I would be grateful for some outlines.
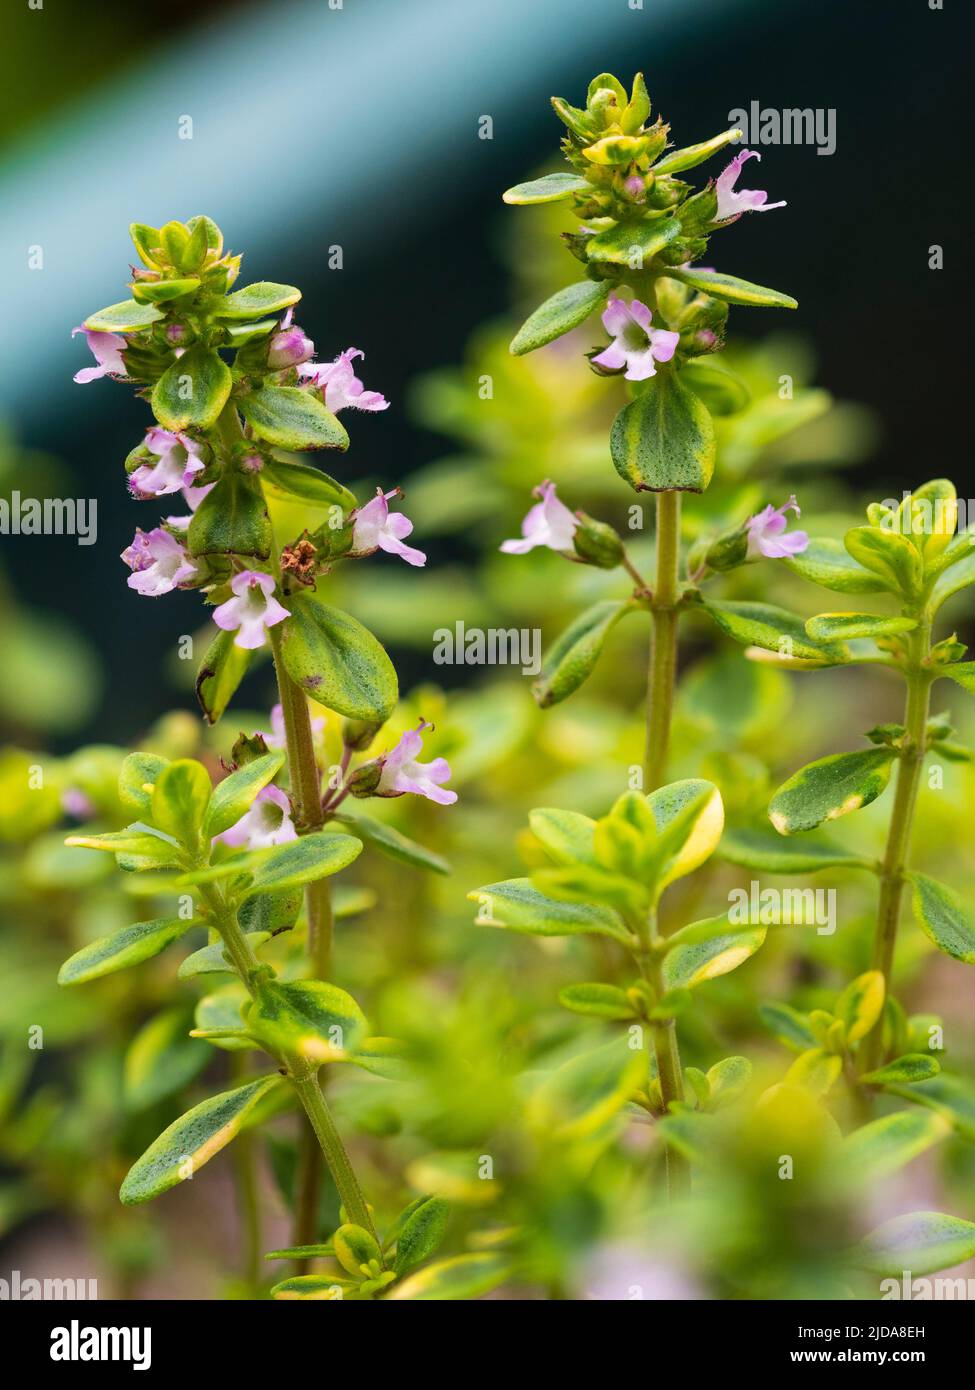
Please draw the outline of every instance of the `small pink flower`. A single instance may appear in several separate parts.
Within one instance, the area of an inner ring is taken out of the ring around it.
[[[747,521],[748,539],[748,559],[756,559],[762,556],[770,558],[782,558],[803,552],[808,547],[808,534],[803,531],[795,531],[790,534],[785,534],[787,526],[786,512],[793,510],[798,518],[801,511],[793,494],[781,508],[775,508],[770,504]]]
[[[205,465],[200,457],[201,445],[183,433],[173,433],[155,425],[146,433],[145,444],[149,452],[158,458],[157,464],[142,464],[129,475],[129,488],[135,498],[141,500],[173,493],[191,486],[195,475],[204,469]]]
[[[785,206],[787,202],[767,203],[768,193],[763,190],[734,189],[745,162],[752,157],[762,160],[760,152],[744,149],[737,155],[716,179],[717,204],[716,223],[737,217],[746,212],[753,211],[762,212]]]
[[[69,787],[61,793],[61,806],[65,813],[75,819],[81,821],[90,819],[95,816],[97,808],[89,797],[81,790],[75,787]]]
[[[244,649],[257,649],[266,643],[266,630],[290,616],[289,610],[284,609],[274,595],[275,582],[272,576],[266,573],[248,570],[236,574],[231,581],[231,590],[235,596],[216,608],[212,615],[214,621],[222,630],[238,632],[233,644]]]
[[[72,329],[72,337],[79,333],[84,333],[88,345],[96,360],[97,366],[80,369],[74,376],[74,381],[83,384],[105,376],[127,377],[127,369],[120,353],[128,347],[127,339],[117,334],[87,330],[82,325]]]
[[[269,369],[280,370],[307,362],[314,355],[314,344],[305,334],[301,328],[291,323],[291,310],[282,321],[280,331],[273,335],[269,344],[267,362]]]
[[[315,386],[323,390],[323,401],[332,414],[349,407],[362,410],[375,411],[385,410],[389,404],[381,393],[364,389],[362,381],[355,375],[353,364],[356,358],[364,358],[364,352],[354,347],[343,352],[329,364],[304,363],[298,366],[299,376],[314,382]]]
[[[426,562],[426,554],[403,544],[403,540],[413,532],[413,524],[404,513],[389,511],[388,500],[401,494],[398,487],[385,494],[378,487],[376,497],[352,514],[353,528],[353,541],[350,555],[357,556],[372,554],[378,549],[399,556],[412,566],[423,566]]]
[[[377,760],[381,766],[381,775],[374,794],[381,797],[395,797],[408,793],[416,794],[443,805],[454,804],[458,794],[441,786],[452,774],[446,758],[437,758],[428,763],[420,763],[417,759],[422,749],[422,731],[433,726],[421,718],[418,728],[404,733],[394,748]]]
[[[214,843],[221,842],[233,848],[263,849],[283,844],[297,839],[297,832],[292,819],[290,802],[285,792],[273,784],[268,784],[257,794],[250,810],[238,821],[227,830],[216,837]]]
[[[271,732],[260,731],[268,749],[284,749],[286,745],[286,732],[282,705],[279,703],[272,707],[270,714]],[[325,721],[324,717],[312,717],[311,723],[313,739],[317,741],[324,735]]]
[[[198,572],[198,568],[179,541],[163,528],[156,528],[147,533],[137,528],[132,543],[120,556],[132,571],[127,581],[128,586],[143,596],[160,596],[195,578]]]
[[[544,546],[558,552],[573,552],[573,537],[578,525],[577,519],[556,494],[556,484],[547,480],[533,490],[533,495],[540,501],[528,511],[522,523],[522,538],[505,540],[500,547],[501,552],[513,554],[523,554],[538,546]]]
[[[673,358],[679,339],[678,332],[651,328],[652,311],[635,297],[629,305],[616,295],[611,295],[602,317],[602,324],[614,341],[600,353],[591,359],[594,364],[611,372],[622,371],[626,379],[636,381],[644,380],[656,374],[656,362],[667,362]]]

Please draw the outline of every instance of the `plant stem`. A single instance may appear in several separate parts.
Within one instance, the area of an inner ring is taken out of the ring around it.
[[[649,793],[662,785],[666,771],[677,664],[677,622],[680,504],[680,493],[673,491],[656,493],[656,580],[651,604],[652,628],[648,676],[644,778],[644,792]]]
[[[931,676],[922,664],[930,649],[931,617],[925,611],[910,638],[909,664],[906,671],[908,688],[904,721],[906,733],[899,760],[894,802],[880,877],[880,888],[872,967],[884,974],[885,998],[889,987],[904,886],[904,874],[926,749],[926,728],[929,712]],[[875,1069],[882,1059],[882,1023],[878,1023],[865,1041],[863,1052],[863,1070]]]
[[[262,1276],[262,1245],[260,1205],[256,1163],[256,1151],[253,1134],[245,1130],[238,1136],[232,1152],[237,1199],[243,1230],[243,1276],[250,1290],[255,1291],[260,1287]],[[234,1053],[232,1070],[235,1080],[242,1084],[250,1079],[246,1060],[238,1053]]]
[[[657,1064],[657,1075],[664,1112],[668,1111],[672,1103],[684,1100],[684,1090],[675,1019],[650,1021],[651,1032]],[[668,1199],[674,1201],[690,1194],[690,1168],[686,1157],[668,1144],[665,1150],[666,1176]],[[646,954],[641,962],[644,973],[654,991],[655,998],[659,1000],[665,992],[659,955],[651,949]],[[656,908],[652,908],[648,917],[649,944],[652,948],[659,940]]]
[[[327,1162],[349,1221],[362,1227],[375,1237],[376,1233],[359,1184],[321,1089],[316,1071],[300,1077],[292,1075],[292,1081]]]
[[[289,676],[283,663],[280,636],[273,627],[269,632],[283,716],[290,777],[299,833],[321,830],[324,823],[320,776],[315,753],[310,715],[305,695]],[[319,1236],[318,1219],[321,1173],[317,1135],[310,1123],[303,1126],[299,1139],[295,1185],[293,1243],[298,1246],[315,1243]],[[333,917],[329,880],[325,878],[311,882],[306,887],[307,949],[311,978],[326,980],[330,977],[333,934]],[[295,1261],[298,1272],[308,1267],[306,1261]]]

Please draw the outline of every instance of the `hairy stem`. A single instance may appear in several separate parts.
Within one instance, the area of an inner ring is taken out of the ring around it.
[[[232,1157],[237,1200],[243,1230],[242,1275],[251,1291],[258,1290],[262,1279],[262,1249],[261,1216],[257,1169],[257,1152],[252,1133],[246,1130],[238,1136],[232,1148]],[[241,1084],[250,1079],[246,1057],[235,1052],[232,1056],[234,1080]]]
[[[680,493],[669,491],[656,494],[656,580],[651,604],[652,628],[648,676],[644,778],[644,791],[649,794],[663,783],[666,772],[677,663],[677,620],[680,506]]]
[[[931,617],[925,613],[911,636],[908,668],[906,672],[908,687],[904,720],[906,734],[900,754],[893,807],[881,871],[877,921],[871,967],[883,973],[886,997],[889,987],[904,887],[904,877],[926,748],[926,728],[929,712],[931,676],[922,664],[930,649]],[[883,1044],[883,1024],[879,1021],[865,1041],[863,1052],[863,1070],[873,1070],[880,1064]]]

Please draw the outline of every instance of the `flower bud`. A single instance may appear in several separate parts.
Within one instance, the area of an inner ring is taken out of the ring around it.
[[[381,759],[365,763],[356,770],[348,780],[347,784],[352,796],[359,798],[367,798],[374,794],[381,780],[383,768]]]
[[[350,718],[343,721],[342,738],[344,746],[354,751],[362,751],[369,746],[382,726],[381,722]]]
[[[741,565],[745,561],[748,551],[748,529],[747,524],[722,534],[711,544],[706,553],[706,562],[709,568],[715,571],[726,571]]]
[[[263,735],[259,732],[251,736],[241,733],[233,745],[231,755],[232,769],[235,770],[267,754],[268,748]]]
[[[580,510],[575,513],[579,523],[573,535],[573,542],[576,553],[583,562],[604,569],[613,569],[621,564],[623,557],[623,545],[620,537],[613,527],[606,523],[595,520]]]
[[[314,345],[299,327],[293,326],[276,333],[270,340],[267,359],[267,366],[273,370],[280,370],[303,363],[314,355]]]

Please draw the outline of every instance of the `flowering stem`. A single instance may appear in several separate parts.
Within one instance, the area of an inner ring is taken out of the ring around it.
[[[657,1073],[664,1113],[668,1112],[672,1103],[684,1101],[684,1090],[675,1019],[650,1022],[657,1065]],[[690,1167],[684,1155],[668,1144],[665,1150],[667,1191],[669,1200],[673,1202],[690,1193]],[[640,963],[658,1001],[665,993],[659,953],[651,949]],[[648,915],[649,944],[651,948],[659,942],[656,907]]]
[[[373,1222],[347,1153],[321,1089],[316,1068],[309,1072],[307,1063],[303,1058],[284,1056],[284,1061],[288,1077],[298,1096],[336,1186],[348,1220],[375,1235]],[[254,978],[260,972],[260,966],[237,920],[236,913],[228,906],[218,888],[204,884],[200,889],[210,908],[213,924],[220,936],[237,971],[252,997],[256,997]]]
[[[661,785],[665,777],[674,695],[677,660],[677,621],[680,503],[680,494],[674,490],[656,493],[656,583],[651,601],[652,629],[648,681],[646,724],[645,779],[644,792],[649,793]]]
[[[884,974],[885,998],[888,993],[904,886],[904,876],[926,747],[926,730],[930,701],[931,673],[923,664],[929,650],[932,621],[927,611],[920,615],[918,627],[910,634],[909,662],[906,672],[908,687],[904,721],[906,732],[899,760],[894,802],[880,877],[880,888],[872,967]],[[866,1039],[863,1051],[863,1069],[874,1070],[882,1060],[883,1026],[879,1022]]]

